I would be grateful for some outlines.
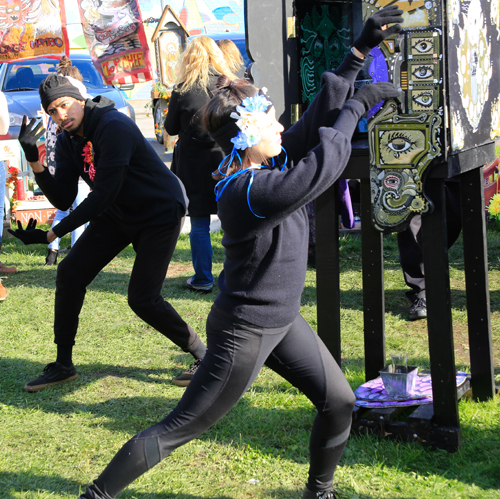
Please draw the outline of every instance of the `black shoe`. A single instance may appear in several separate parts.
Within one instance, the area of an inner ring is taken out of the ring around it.
[[[192,284],[193,276],[186,281],[186,285],[190,290],[206,294],[211,292],[212,290],[213,285],[212,284],[206,285],[194,285]]]
[[[29,392],[35,392],[43,390],[48,387],[57,385],[64,382],[69,382],[79,377],[73,364],[71,367],[66,367],[56,362],[48,364],[44,369],[42,375],[25,385],[24,389]]]
[[[199,359],[190,365],[188,369],[177,376],[172,382],[173,385],[185,387],[189,384],[201,363],[201,359]]]
[[[413,321],[414,320],[422,319],[427,317],[426,300],[423,298],[416,298],[411,307],[409,311],[409,319]]]
[[[48,252],[48,254],[46,258],[46,265],[56,265],[57,262],[58,250],[53,250],[49,249]]]
[[[334,490],[325,491],[321,492],[317,491],[311,491],[307,489],[305,489],[303,495],[303,499],[341,499],[340,495]]]
[[[70,251],[72,247],[70,245],[70,247],[59,250],[59,254],[66,254],[70,252],[68,251]]]

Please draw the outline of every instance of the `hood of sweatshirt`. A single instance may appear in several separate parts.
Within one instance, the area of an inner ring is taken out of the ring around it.
[[[76,146],[85,144],[90,140],[92,143],[94,131],[102,116],[106,113],[112,111],[118,112],[115,107],[115,103],[107,97],[99,95],[92,99],[88,99],[85,101],[83,125],[84,136],[73,135],[71,136]]]

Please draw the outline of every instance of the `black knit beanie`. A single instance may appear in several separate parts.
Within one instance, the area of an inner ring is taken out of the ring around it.
[[[71,84],[69,80],[62,75],[52,74],[42,81],[39,87],[39,93],[42,105],[42,106],[46,112],[50,103],[59,98],[64,97],[72,97],[81,101],[85,101],[85,98],[81,94],[77,87]]]

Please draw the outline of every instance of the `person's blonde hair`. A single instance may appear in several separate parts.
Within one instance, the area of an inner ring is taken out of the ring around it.
[[[243,58],[239,50],[236,45],[232,40],[226,39],[222,39],[217,42],[217,44],[223,53],[229,68],[233,73],[237,73],[241,68],[243,66],[244,62]]]
[[[213,39],[206,36],[202,36],[191,39],[182,54],[179,70],[179,73],[176,84],[176,89],[179,93],[183,93],[195,87],[199,87],[206,89],[209,85],[209,78],[212,70],[218,75],[225,75],[232,79],[236,78],[226,62],[224,55]]]

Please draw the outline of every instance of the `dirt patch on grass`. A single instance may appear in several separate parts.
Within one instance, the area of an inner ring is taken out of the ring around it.
[[[453,328],[454,336],[454,340],[455,358],[457,363],[461,363],[470,364],[470,353],[468,331],[467,326],[454,324]],[[500,349],[493,344],[493,354],[494,366],[499,369],[500,366]],[[498,318],[494,319],[498,321]],[[493,323],[493,316],[492,321]]]
[[[183,264],[172,262],[171,262],[168,269],[166,276],[168,278],[176,277],[180,275],[184,274],[190,271],[192,271],[192,265],[190,264]]]

